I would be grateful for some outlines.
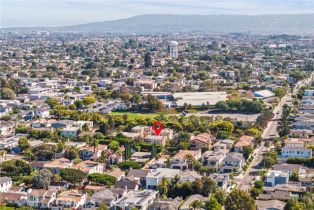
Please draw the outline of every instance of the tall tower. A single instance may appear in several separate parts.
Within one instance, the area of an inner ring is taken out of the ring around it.
[[[171,58],[178,58],[178,42],[174,41],[170,41],[172,42],[169,42],[169,53]]]

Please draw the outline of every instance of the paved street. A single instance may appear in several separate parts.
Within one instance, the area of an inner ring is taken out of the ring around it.
[[[260,168],[260,164],[262,163],[263,155],[267,148],[264,146],[264,142],[262,142],[262,144],[257,148],[253,151],[254,156],[253,160],[251,164],[245,173],[240,175],[236,178],[239,188],[248,191],[250,187],[254,180],[254,178],[258,172]],[[278,136],[277,130],[278,122],[277,120],[281,118],[282,111],[284,103],[285,104],[287,104],[292,100],[291,93],[288,93],[288,94],[284,96],[278,105],[274,108],[273,112],[274,116],[272,120],[268,123],[267,127],[264,130],[262,135],[262,139],[267,139],[272,138]],[[313,80],[314,74],[313,72],[311,76],[311,77],[305,80],[298,82],[293,90],[293,94],[296,94],[299,89],[303,86],[308,84]]]

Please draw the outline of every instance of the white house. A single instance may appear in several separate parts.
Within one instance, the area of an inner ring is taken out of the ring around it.
[[[57,191],[55,190],[36,189],[29,189],[27,192],[27,204],[28,206],[40,209],[45,208],[50,208],[56,198],[57,194]]]
[[[4,121],[0,121],[0,136],[5,136],[11,134],[14,130],[15,124],[12,122]]]
[[[233,152],[229,152],[223,160],[223,163],[220,169],[220,171],[226,173],[226,172],[239,171],[241,170],[245,163],[245,161],[243,155],[240,153]]]
[[[285,172],[276,170],[271,170],[267,173],[266,178],[266,185],[269,186],[273,187],[274,186],[277,184],[287,184],[289,180],[289,174]]]
[[[171,180],[172,179],[177,175],[179,175],[180,171],[181,170],[176,169],[162,168],[158,168],[154,170],[149,171],[151,172],[146,176],[146,188],[149,189],[156,189],[158,185],[162,180],[164,178]]]
[[[11,178],[7,177],[0,177],[0,192],[7,192],[11,189],[12,185],[12,181]]]
[[[286,146],[281,148],[281,156],[286,158],[293,157],[309,158],[312,157],[312,149],[309,149],[301,147],[290,147]]]
[[[117,210],[129,210],[135,207],[136,208],[140,210],[148,210],[149,206],[153,203],[158,193],[158,191],[150,190],[143,190],[139,191],[131,190],[126,194],[116,201],[113,201],[110,206],[110,209]]]
[[[76,209],[82,208],[86,201],[86,194],[84,193],[80,193],[79,191],[75,190],[67,190],[69,191],[65,191],[59,194],[55,202],[57,207],[52,207],[53,210],[60,210],[65,208]]]
[[[306,90],[305,89],[304,96],[314,96],[314,90],[308,90],[310,89]]]
[[[63,128],[60,132],[60,135],[63,137],[70,138],[74,138],[78,136],[79,132],[79,128],[77,127],[65,127],[67,128]]]

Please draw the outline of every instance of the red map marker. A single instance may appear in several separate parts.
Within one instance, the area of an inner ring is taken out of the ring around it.
[[[152,128],[157,136],[158,135],[161,133],[161,132],[163,128],[163,124],[160,122],[156,122],[158,121],[154,122],[153,121]]]

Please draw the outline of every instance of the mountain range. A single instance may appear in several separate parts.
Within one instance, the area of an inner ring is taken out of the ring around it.
[[[314,14],[297,14],[293,15],[256,15],[252,16],[244,15],[142,15],[124,19],[109,21],[98,22],[83,24],[57,27],[7,28],[4,30],[13,31],[25,31],[42,30],[52,32],[66,32],[89,33],[106,33],[129,34],[141,34],[193,32],[231,33],[250,33],[283,34],[310,35],[314,35]]]

